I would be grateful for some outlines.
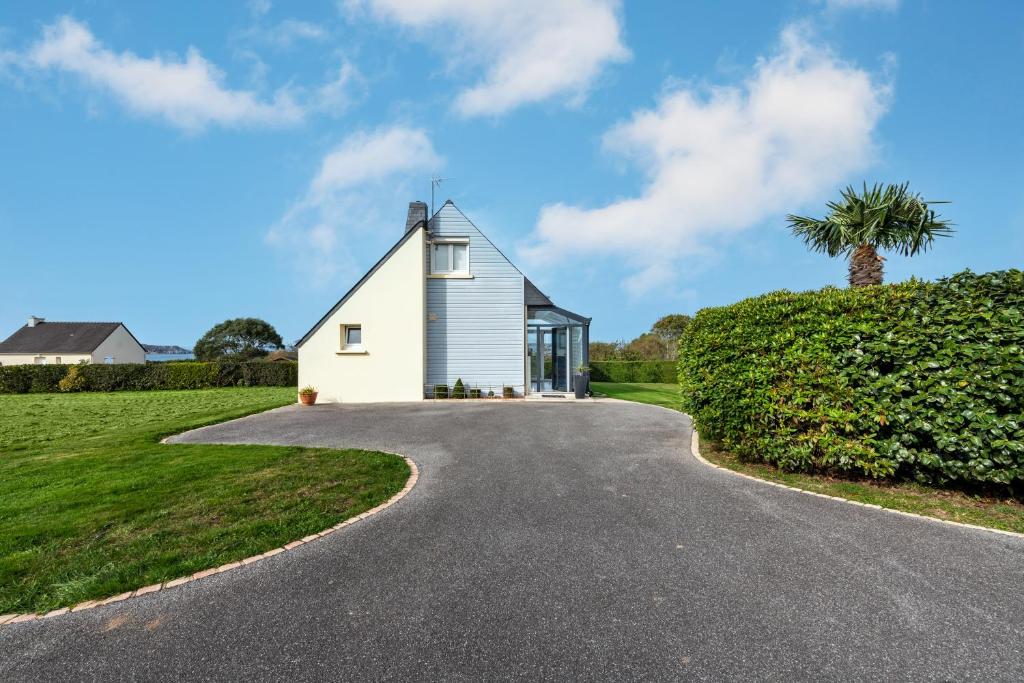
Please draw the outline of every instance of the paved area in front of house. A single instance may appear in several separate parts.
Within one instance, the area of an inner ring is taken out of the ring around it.
[[[1019,680],[1024,661],[1024,541],[906,518],[764,486],[702,465],[689,456],[690,425],[684,416],[649,406],[616,402],[499,402],[291,407],[192,432],[179,440],[362,447],[404,453],[421,465],[421,481],[400,503],[339,533],[256,564],[168,591],[64,617],[0,628],[0,680],[218,679],[361,680],[613,680],[730,679]]]

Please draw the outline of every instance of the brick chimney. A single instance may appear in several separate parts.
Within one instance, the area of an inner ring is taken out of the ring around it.
[[[426,203],[421,201],[414,201],[409,203],[407,221],[405,231],[407,232],[413,228],[421,221],[426,221],[428,208]]]
[[[28,317],[27,326],[31,328],[35,327],[38,324],[44,322],[44,318],[32,315]]]

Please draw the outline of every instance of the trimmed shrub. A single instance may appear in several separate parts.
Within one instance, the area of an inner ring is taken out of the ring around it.
[[[609,361],[591,361],[590,366],[590,380],[597,382],[636,383],[675,383],[677,379],[676,361],[668,360],[625,361],[615,360]]]
[[[481,389],[477,388],[471,388],[469,391],[469,397],[475,399],[481,398],[482,394]]]
[[[269,362],[257,361],[255,362],[241,363],[241,375],[242,383],[246,386],[298,386],[298,364],[294,362],[281,361]]]
[[[221,376],[220,369],[221,364],[189,361],[161,364],[164,385],[170,389],[196,389],[217,386],[223,386],[220,381]]]
[[[860,473],[876,477],[912,478],[930,484],[1021,486],[1024,475],[1024,272],[1012,270],[978,275],[966,272],[935,282],[910,281],[902,284],[800,293],[776,292],[728,306],[701,310],[681,340],[679,369],[684,405],[703,434],[744,458],[765,460],[787,469]]]
[[[16,365],[12,366],[0,366],[0,393],[34,393],[55,392],[59,390],[59,383],[66,373],[68,366],[62,365]]]
[[[515,391],[514,387],[508,386],[504,386],[502,395],[504,399],[508,399],[515,398]]]
[[[434,385],[433,396],[436,399],[449,398],[449,387],[445,384],[438,384]]]
[[[453,388],[451,396],[453,398],[460,399],[465,398],[466,394],[464,385],[461,379],[462,378],[458,378]]]
[[[86,385],[86,379],[81,375],[79,366],[75,365],[69,367],[64,377],[58,383],[58,387],[61,392],[75,392],[82,391]]]
[[[251,361],[247,362],[189,362],[109,365],[101,364],[0,366],[0,393],[17,393],[71,391],[135,391],[177,389],[196,389],[231,386],[297,386],[297,362],[277,362]],[[65,384],[74,388],[64,389],[59,384],[66,379]]]

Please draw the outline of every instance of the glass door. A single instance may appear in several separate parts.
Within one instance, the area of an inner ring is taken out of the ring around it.
[[[552,382],[552,373],[554,360],[552,343],[553,333],[553,329],[540,329],[539,331],[542,356],[540,383],[538,387],[540,391],[549,391],[553,389]]]
[[[564,327],[537,327],[530,330],[527,339],[529,359],[529,381],[531,390],[538,392],[549,391],[567,392],[570,386],[568,329]]]
[[[552,329],[553,337],[553,352],[551,381],[553,390],[565,392],[568,391],[568,362],[567,351],[568,347],[567,340],[567,329],[562,327]]]
[[[529,364],[529,382],[528,386],[530,391],[540,391],[539,384],[542,377],[542,365],[540,361],[540,355],[538,341],[538,329],[531,328],[527,337]]]

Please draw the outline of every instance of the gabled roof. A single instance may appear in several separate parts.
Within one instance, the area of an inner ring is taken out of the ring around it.
[[[123,323],[117,322],[53,322],[43,321],[37,323],[32,327],[25,325],[0,344],[0,354],[49,353],[91,353]]]
[[[540,291],[529,279],[524,277],[524,297],[526,306],[554,306],[552,300]]]
[[[501,255],[510,266],[522,275],[522,272],[486,234],[449,198],[442,205],[429,220],[427,224],[427,231],[429,235],[432,229],[432,227],[446,206],[450,206],[468,223],[476,230],[479,235],[491,245],[499,255]]]
[[[361,286],[393,255],[394,255],[407,240],[420,229],[425,229],[425,221],[419,221],[414,227],[407,229],[400,239],[395,244],[337,303],[296,343],[296,348],[300,347],[352,296],[356,293]]]

